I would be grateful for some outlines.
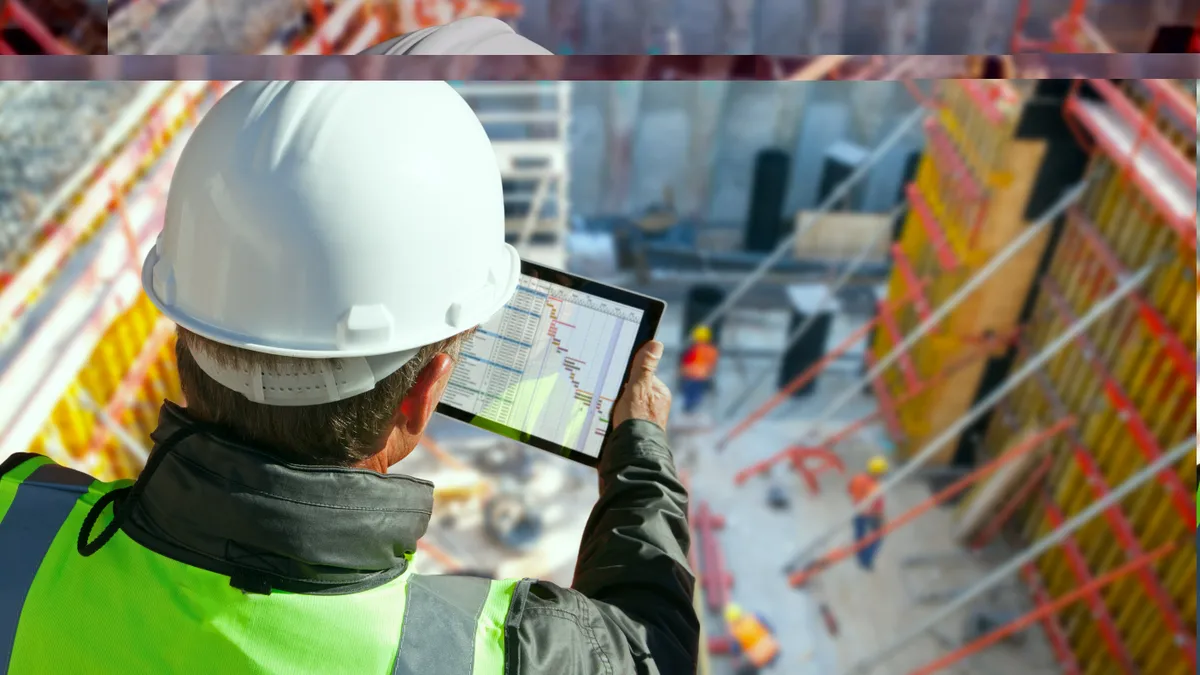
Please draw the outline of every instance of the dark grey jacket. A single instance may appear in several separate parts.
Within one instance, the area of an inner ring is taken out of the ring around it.
[[[156,451],[130,494],[120,530],[145,547],[186,564],[229,576],[231,585],[251,593],[289,592],[319,594],[349,594],[382,585],[403,573],[428,525],[433,503],[433,484],[413,477],[351,468],[300,466],[282,463],[261,451],[224,437],[218,430],[191,420],[183,409],[166,402],[154,435]],[[642,675],[695,673],[700,629],[693,605],[694,579],[688,563],[687,495],[676,474],[664,431],[651,422],[635,420],[623,424],[610,435],[599,470],[601,489],[583,535],[572,589],[532,579],[518,585],[510,608],[505,675]]]

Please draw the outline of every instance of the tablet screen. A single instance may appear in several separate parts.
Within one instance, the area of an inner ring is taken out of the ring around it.
[[[461,355],[444,393],[441,403],[455,410],[448,414],[490,430],[580,459],[590,464],[598,458],[609,424],[611,408],[625,380],[632,354],[647,338],[647,308],[596,293],[607,289],[609,296],[627,294],[631,302],[657,301],[562,274],[557,280],[522,273],[517,288],[507,305],[463,342]]]

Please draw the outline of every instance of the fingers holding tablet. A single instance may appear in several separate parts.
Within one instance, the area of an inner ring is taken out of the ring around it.
[[[631,419],[640,419],[653,422],[666,430],[672,400],[670,390],[657,376],[657,370],[663,350],[663,343],[656,341],[649,341],[636,354],[622,393],[613,407],[612,428],[616,429],[625,421]]]
[[[462,357],[454,368],[437,411],[472,425],[597,468],[608,433],[616,427],[615,404],[624,385],[632,385],[622,420],[632,417],[654,421],[664,428],[671,395],[654,374],[659,357],[638,346],[651,345],[666,304],[661,300],[523,260],[517,286],[507,304],[463,341]]]

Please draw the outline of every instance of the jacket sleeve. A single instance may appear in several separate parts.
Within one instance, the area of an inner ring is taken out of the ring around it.
[[[547,582],[535,581],[514,599],[509,618],[509,658],[506,675],[549,673],[565,675],[689,675],[696,672],[699,646],[699,620],[693,605],[695,578],[687,560],[690,541],[687,518],[687,494],[678,477],[664,431],[649,421],[631,420],[622,424],[609,438],[599,467],[600,495],[583,533],[572,589],[566,589]]]

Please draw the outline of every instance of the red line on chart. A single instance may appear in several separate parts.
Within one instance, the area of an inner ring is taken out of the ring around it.
[[[568,356],[563,358],[562,367],[566,372],[574,390],[574,398],[585,406],[590,407],[594,400],[594,393],[580,390],[580,385],[576,378],[576,374],[580,369],[580,365],[587,365],[585,361]],[[548,300],[557,300],[563,303],[562,299],[549,296],[545,305],[549,308],[551,321],[547,332],[559,353],[568,353],[567,349],[561,346],[561,341],[556,335],[559,324],[572,329],[576,326],[557,320],[558,308],[551,304]]]

